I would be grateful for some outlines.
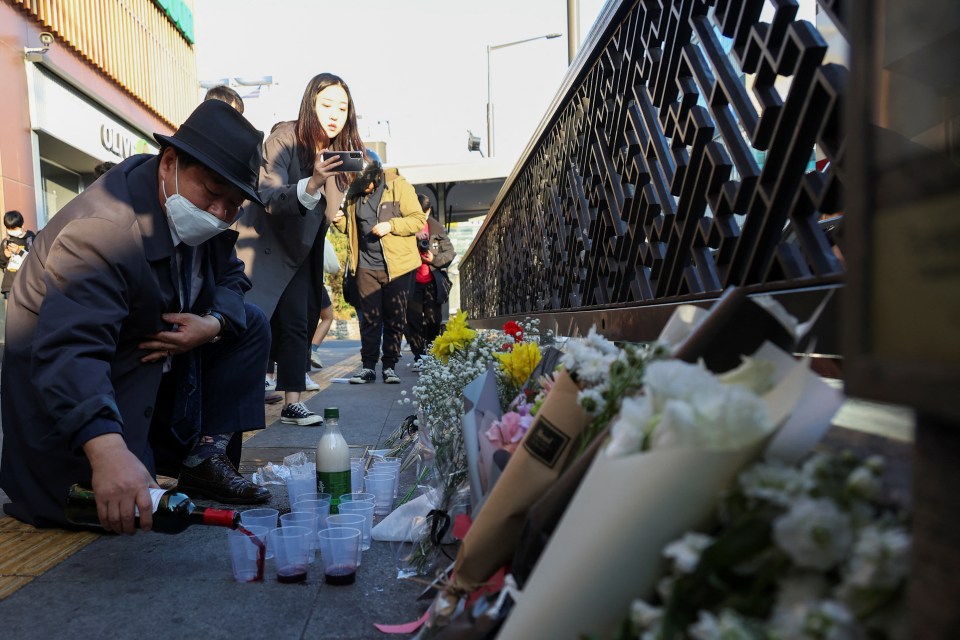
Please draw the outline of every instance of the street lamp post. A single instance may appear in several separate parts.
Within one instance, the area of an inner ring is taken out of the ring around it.
[[[487,153],[487,157],[494,157],[494,109],[492,99],[492,83],[490,57],[491,51],[542,39],[553,39],[563,35],[559,33],[552,33],[521,40],[497,45],[487,45]]]

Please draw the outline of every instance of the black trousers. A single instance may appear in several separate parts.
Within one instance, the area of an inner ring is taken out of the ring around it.
[[[270,322],[272,337],[271,359],[277,363],[277,390],[294,392],[305,390],[305,365],[309,356],[309,342],[316,325],[311,329],[308,325],[308,302],[311,279],[311,266],[308,258],[296,271],[279,299]]]
[[[415,282],[413,292],[408,305],[407,314],[406,337],[415,359],[422,357],[428,345],[436,339],[440,332],[441,323],[442,305],[437,299],[436,288],[436,283],[433,281],[426,283]]]
[[[190,446],[174,436],[170,427],[172,411],[176,403],[177,383],[177,369],[186,365],[185,357],[199,357],[200,424],[198,429],[199,435],[233,434],[227,452],[234,464],[239,465],[242,431],[261,429],[265,426],[263,407],[263,375],[260,368],[269,351],[269,327],[263,312],[255,305],[245,304],[247,329],[238,334],[227,335],[220,341],[199,347],[196,354],[186,354],[174,357],[171,371],[163,375],[151,422],[149,439],[157,472],[176,477],[183,457],[189,452]]]
[[[406,326],[406,312],[414,274],[413,270],[396,278],[390,279],[385,271],[358,268],[356,277],[359,294],[359,300],[362,367],[374,370],[377,361],[381,359],[381,339],[382,341],[382,365],[384,369],[395,367],[401,356],[400,349],[404,331]]]

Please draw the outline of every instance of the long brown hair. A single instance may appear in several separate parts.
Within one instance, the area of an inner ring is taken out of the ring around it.
[[[312,78],[305,89],[295,127],[295,132],[298,149],[298,157],[305,170],[311,170],[319,147],[331,150],[364,150],[364,145],[359,135],[355,107],[349,88],[341,78],[331,73],[321,73]],[[347,94],[348,100],[347,118],[343,128],[333,141],[331,140],[321,125],[316,112],[316,100],[319,93],[333,84],[341,86]]]

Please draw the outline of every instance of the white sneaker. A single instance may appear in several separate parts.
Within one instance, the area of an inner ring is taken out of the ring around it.
[[[276,379],[269,376],[265,376],[265,391],[272,391],[276,390]]]
[[[305,407],[304,403],[290,403],[281,411],[281,422],[288,424],[295,424],[303,426],[315,425],[319,425],[323,423],[323,418]]]
[[[320,389],[320,385],[311,378],[309,374],[305,374],[305,390],[312,391],[316,391]]]
[[[322,369],[324,365],[319,355],[319,353],[316,349],[312,348],[311,351],[311,365],[316,368]]]

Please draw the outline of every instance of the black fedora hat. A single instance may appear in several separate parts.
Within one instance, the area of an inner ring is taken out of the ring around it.
[[[156,133],[153,135],[162,146],[170,146],[189,155],[242,190],[250,200],[262,204],[257,192],[263,134],[230,105],[219,100],[210,100],[200,103],[172,137]]]

